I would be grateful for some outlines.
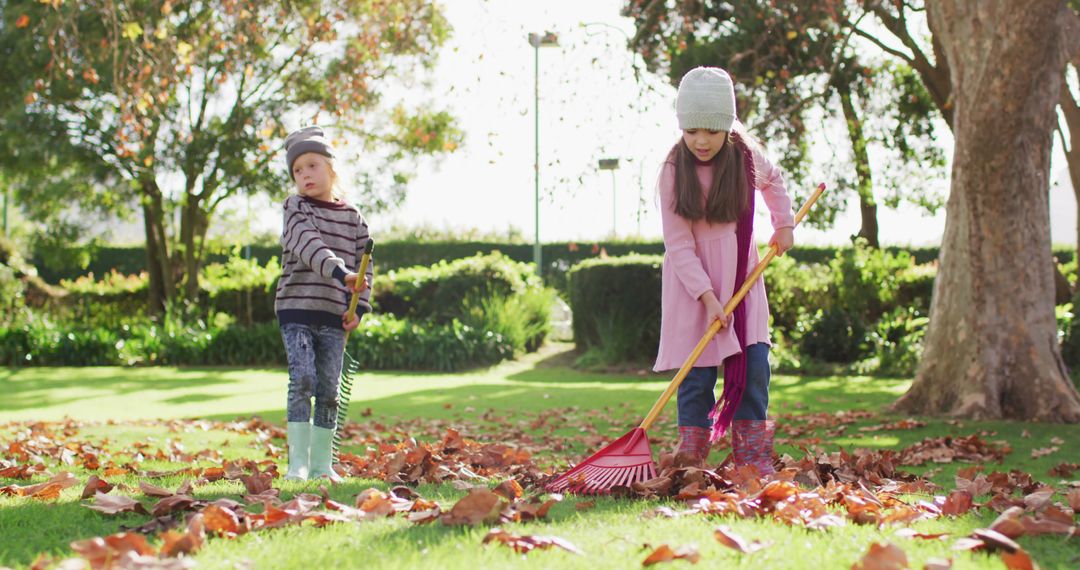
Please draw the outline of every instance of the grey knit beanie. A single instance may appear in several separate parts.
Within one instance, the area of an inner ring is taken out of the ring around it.
[[[715,131],[730,131],[736,116],[735,100],[732,80],[725,70],[715,67],[697,67],[684,74],[679,86],[675,105],[679,128],[683,130],[694,129],[705,129]]]
[[[286,158],[289,175],[293,179],[292,165],[299,156],[309,152],[314,152],[335,159],[334,151],[323,131],[319,126],[309,126],[297,130],[290,134],[285,140]]]

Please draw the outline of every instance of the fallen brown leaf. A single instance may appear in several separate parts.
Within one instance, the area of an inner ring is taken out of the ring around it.
[[[949,516],[961,515],[969,511],[973,506],[973,499],[971,494],[966,491],[953,491],[946,498],[941,506],[941,514]]]
[[[202,514],[196,514],[189,521],[186,531],[182,533],[174,530],[169,530],[161,535],[162,543],[160,550],[161,557],[175,557],[181,554],[189,555],[200,549],[205,542],[205,532]]]
[[[86,484],[81,495],[80,500],[90,498],[99,492],[103,493],[107,493],[113,489],[113,485],[99,478],[95,475],[91,475]]]
[[[1024,509],[1020,507],[1011,507],[1001,514],[990,526],[991,529],[1000,533],[1010,538],[1014,539],[1025,534],[1025,528],[1020,519],[1024,512]]]
[[[141,503],[129,497],[121,495],[108,495],[99,492],[94,495],[94,504],[85,506],[90,509],[110,515],[112,515],[129,512],[144,514],[149,514]]]
[[[908,560],[904,551],[897,546],[891,543],[875,543],[870,546],[868,551],[861,560],[852,566],[852,570],[906,570],[908,567]]]
[[[501,496],[506,499],[511,501],[520,498],[523,494],[523,490],[520,484],[515,479],[509,479],[498,485],[493,491],[496,494]]]
[[[71,548],[90,564],[92,569],[111,568],[122,568],[126,566],[116,563],[118,559],[133,555],[140,557],[151,557],[155,552],[143,535],[132,533],[119,533],[105,537],[96,537],[71,543]]]
[[[140,482],[139,485],[140,490],[146,495],[152,497],[163,498],[173,496],[174,493],[163,488],[144,482]]]
[[[770,545],[759,541],[748,542],[743,538],[735,533],[728,527],[722,525],[714,529],[714,538],[723,545],[743,553],[749,554],[758,551]]]
[[[502,509],[503,503],[501,497],[486,489],[473,489],[470,493],[453,505],[450,511],[442,514],[442,522],[446,525],[474,525],[484,522],[490,522],[497,520]]]
[[[696,564],[700,559],[700,555],[696,548],[689,546],[683,546],[673,549],[665,543],[658,547],[642,562],[642,566],[649,566],[664,562],[669,562],[680,559]]]
[[[202,514],[204,527],[206,532],[220,535],[226,537],[234,537],[240,533],[241,529],[237,515],[232,510],[218,506],[217,504],[212,504],[203,509]]]
[[[1022,549],[1018,549],[1013,552],[1001,552],[1001,558],[1008,570],[1037,570],[1038,566],[1034,563],[1027,552]]]
[[[585,554],[571,543],[558,537],[529,535],[514,535],[500,529],[496,528],[490,530],[483,539],[482,543],[487,544],[491,542],[496,542],[513,548],[515,552],[526,554],[535,549],[547,549],[553,547],[558,547],[573,553],[581,555]]]
[[[1075,512],[1080,512],[1080,489],[1073,489],[1068,492],[1066,496],[1069,505]]]
[[[180,511],[188,510],[195,502],[194,498],[186,495],[171,495],[157,502],[151,510],[151,515],[157,517],[171,514]]]

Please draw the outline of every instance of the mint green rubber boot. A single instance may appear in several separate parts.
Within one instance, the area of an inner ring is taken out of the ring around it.
[[[309,476],[310,460],[311,424],[307,422],[287,422],[288,469],[285,480],[307,480]]]
[[[313,426],[311,430],[311,437],[310,468],[309,479],[316,479],[327,478],[333,483],[339,483],[344,480],[332,469],[333,441],[335,430]]]

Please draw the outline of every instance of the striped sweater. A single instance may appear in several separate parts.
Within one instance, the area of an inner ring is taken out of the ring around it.
[[[299,323],[341,327],[342,316],[347,309],[350,293],[344,282],[347,269],[354,272],[358,269],[364,246],[369,236],[368,226],[356,208],[342,201],[326,202],[297,195],[285,199],[281,243],[283,248],[282,271],[275,297],[275,310],[280,324]],[[361,294],[357,309],[358,315],[370,310],[370,288]],[[371,262],[367,270],[368,282],[372,281],[373,269]]]

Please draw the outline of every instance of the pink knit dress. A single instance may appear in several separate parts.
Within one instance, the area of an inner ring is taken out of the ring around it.
[[[701,220],[692,222],[674,213],[674,194],[675,170],[673,162],[666,162],[663,168],[659,183],[665,253],[662,271],[662,315],[660,343],[654,371],[675,370],[682,365],[709,326],[704,305],[697,299],[708,290],[712,290],[721,304],[726,304],[746,276],[736,277],[737,240],[735,222],[714,224]],[[771,223],[774,229],[794,226],[794,219],[789,196],[779,169],[769,162],[758,149],[753,149],[755,188],[760,193],[771,215]],[[770,343],[768,328],[768,306],[763,279],[759,278],[745,298],[747,346],[761,342]],[[725,358],[741,351],[732,325],[718,333],[706,348],[694,366],[719,366]],[[709,189],[712,179],[711,165],[704,164],[696,168],[702,188]],[[760,259],[753,237],[748,255],[747,274],[751,271]]]

